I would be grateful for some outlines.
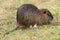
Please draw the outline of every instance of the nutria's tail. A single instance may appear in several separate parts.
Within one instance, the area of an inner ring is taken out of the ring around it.
[[[16,27],[11,30],[3,34],[4,36],[10,33],[11,32],[12,32],[18,29],[18,27]]]

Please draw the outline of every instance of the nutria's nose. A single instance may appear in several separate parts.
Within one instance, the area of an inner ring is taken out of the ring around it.
[[[51,20],[53,20],[53,16],[51,14]]]
[[[53,16],[49,18],[52,22],[53,19]]]
[[[49,20],[53,20],[53,16],[50,12],[50,14],[48,14],[49,18]]]

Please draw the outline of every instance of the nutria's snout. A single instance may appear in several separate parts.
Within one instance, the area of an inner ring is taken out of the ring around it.
[[[51,12],[49,11],[48,10],[49,15],[48,13],[48,19],[49,23],[52,23],[53,19],[53,16]]]
[[[53,16],[49,16],[49,19],[48,17],[49,24],[52,23],[53,19]]]

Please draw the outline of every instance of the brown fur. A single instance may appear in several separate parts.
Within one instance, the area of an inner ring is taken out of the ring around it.
[[[35,25],[35,24],[39,25],[51,23],[49,22],[52,21],[53,17],[51,13],[48,9],[40,9],[40,10],[35,6],[31,4],[24,4],[18,8],[17,13],[17,19],[18,27],[22,25],[22,26],[29,27],[31,25]]]

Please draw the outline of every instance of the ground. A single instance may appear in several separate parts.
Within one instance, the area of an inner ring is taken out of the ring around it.
[[[0,40],[60,40],[60,24],[59,26],[60,23],[60,4],[60,0],[0,0]],[[17,8],[23,4],[25,4],[26,3],[30,3],[36,5],[39,9],[44,8],[45,8],[49,9],[52,14],[54,17],[54,18],[53,22],[59,22],[59,23],[53,23],[55,24],[53,25],[54,24],[49,25],[45,25],[39,26],[39,29],[23,29],[25,30],[22,29],[16,30],[12,32],[10,32],[10,34],[4,36],[3,34],[8,31],[14,28],[15,28],[16,24],[16,14]]]

